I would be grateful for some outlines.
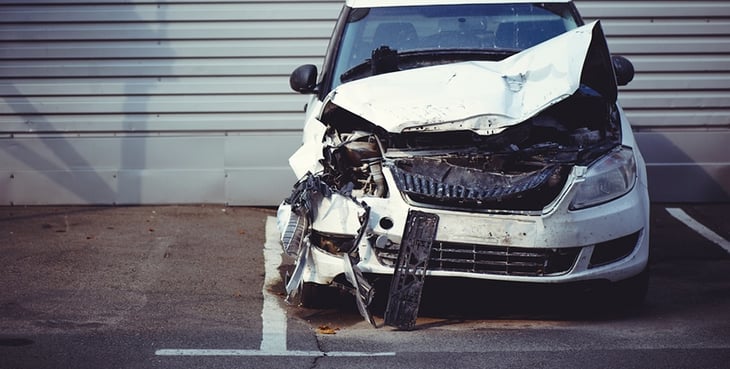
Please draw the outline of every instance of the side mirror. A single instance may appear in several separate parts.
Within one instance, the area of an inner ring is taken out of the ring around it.
[[[616,55],[612,55],[611,58],[617,81],[618,86],[625,86],[629,84],[633,79],[635,74],[635,70],[633,64],[625,57]]]
[[[310,94],[315,92],[318,71],[316,66],[309,64],[308,64],[297,67],[290,75],[290,87],[295,91],[304,94]]]

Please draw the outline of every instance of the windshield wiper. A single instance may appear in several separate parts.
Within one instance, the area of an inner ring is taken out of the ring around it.
[[[366,59],[365,61],[357,65],[346,71],[340,75],[340,82],[343,83],[371,75],[371,59]]]
[[[366,59],[363,63],[359,64],[343,73],[340,77],[342,83],[371,75],[375,75],[397,71],[398,71],[399,57],[398,51],[387,46],[382,46],[372,51],[371,59]]]
[[[386,45],[373,51],[373,58],[365,60],[361,63],[356,65],[340,75],[340,81],[343,83],[374,75],[392,72],[405,69],[456,62],[480,60],[487,61],[500,61],[519,52],[519,50],[507,49],[436,49],[408,51],[399,53]]]

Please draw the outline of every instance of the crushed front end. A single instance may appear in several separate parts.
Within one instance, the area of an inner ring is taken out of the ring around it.
[[[456,277],[538,283],[563,283],[593,280],[618,281],[637,276],[645,269],[648,256],[648,201],[643,161],[632,136],[628,122],[616,101],[616,85],[600,25],[592,23],[498,62],[468,62],[434,66],[379,75],[347,83],[331,92],[305,127],[305,143],[290,161],[300,180],[293,193],[279,208],[279,222],[285,250],[296,258],[296,268],[286,288],[291,297],[308,285],[340,285],[355,293],[361,313],[372,323],[367,307],[375,294],[365,275],[394,276],[389,296],[386,324],[410,329],[417,313],[419,293],[426,276]],[[561,56],[562,64],[550,62],[556,50],[571,50],[572,54]]]

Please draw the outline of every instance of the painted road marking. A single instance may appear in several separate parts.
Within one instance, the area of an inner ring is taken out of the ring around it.
[[[262,311],[261,315],[262,319],[262,338],[260,350],[266,352],[287,352],[287,317],[276,296],[272,295],[269,291],[280,279],[278,268],[282,262],[282,249],[278,241],[278,231],[276,227],[276,218],[271,217],[267,217],[265,233],[266,233],[264,249],[265,277],[262,292],[264,298]]]
[[[268,217],[266,223],[266,238],[264,246],[265,276],[262,291],[264,299],[262,313],[262,338],[259,350],[233,349],[160,349],[154,353],[159,356],[255,356],[268,357],[272,356],[291,357],[358,357],[395,356],[396,352],[356,352],[336,351],[332,352],[314,351],[288,351],[287,346],[287,317],[276,296],[269,292],[269,288],[277,284],[280,280],[278,269],[282,261],[281,255],[282,250],[278,240],[279,234],[276,225],[276,218]]]
[[[248,357],[252,356],[259,357],[390,357],[395,356],[395,352],[376,352],[372,353],[360,352],[349,352],[333,351],[329,352],[315,351],[295,351],[269,352],[260,350],[214,349],[209,350],[203,349],[166,349],[155,352],[159,356],[239,356]]]
[[[680,208],[666,208],[668,213],[707,239],[717,244],[729,253],[730,253],[730,242],[719,235],[701,223],[697,221]]]

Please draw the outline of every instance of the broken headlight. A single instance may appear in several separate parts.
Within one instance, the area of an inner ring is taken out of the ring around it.
[[[355,246],[354,243],[356,237],[344,235],[334,235],[315,231],[310,234],[310,242],[315,246],[322,250],[334,255],[340,255],[353,250]]]
[[[636,164],[633,151],[627,147],[621,147],[606,155],[589,167],[585,175],[585,180],[577,185],[577,192],[571,204],[571,210],[581,209],[604,203],[624,195],[632,189],[636,181],[637,171]]]
[[[353,196],[367,196],[382,197],[386,195],[387,189],[382,172],[381,158],[382,156],[377,136],[366,132],[356,131],[356,132],[343,134],[337,133],[333,135],[333,141],[343,141],[338,144],[326,147],[323,153],[326,176],[329,180],[329,184],[339,189],[344,189],[350,186]]]

